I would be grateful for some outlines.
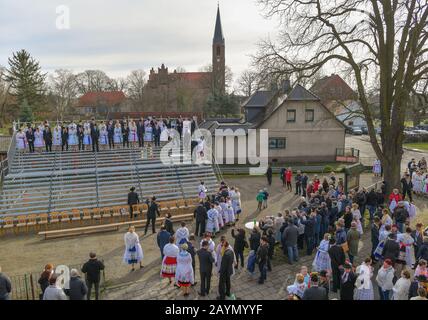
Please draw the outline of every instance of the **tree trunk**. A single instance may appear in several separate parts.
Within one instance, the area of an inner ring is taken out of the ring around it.
[[[400,189],[401,172],[401,168],[402,152],[397,152],[395,143],[390,143],[385,146],[384,152],[386,163],[382,163],[383,171],[383,177],[386,184],[386,190],[387,196],[395,188]]]

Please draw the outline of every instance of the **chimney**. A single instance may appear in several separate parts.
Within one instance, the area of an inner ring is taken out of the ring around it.
[[[291,90],[291,86],[290,81],[291,80],[287,79],[282,82],[282,93],[284,94],[288,94]]]

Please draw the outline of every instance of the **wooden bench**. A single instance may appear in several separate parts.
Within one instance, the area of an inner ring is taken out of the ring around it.
[[[139,227],[144,227],[147,222],[145,218],[144,220],[138,220],[116,223],[75,228],[39,232],[38,235],[43,236],[45,240],[59,238],[77,236],[97,233],[114,231],[118,231],[122,227],[128,227],[132,226]],[[182,215],[172,216],[172,221],[176,221],[193,220],[193,214],[186,214]],[[161,217],[156,220],[156,225],[162,224],[166,217]]]

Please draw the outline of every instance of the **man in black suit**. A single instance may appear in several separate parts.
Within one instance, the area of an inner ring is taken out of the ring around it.
[[[52,152],[52,132],[50,128],[51,127],[46,126],[44,131],[43,132],[43,137],[45,144],[46,152]]]
[[[205,239],[202,243],[202,248],[196,252],[199,258],[200,268],[201,288],[199,294],[200,296],[204,296],[209,294],[211,281],[213,263],[215,262],[212,253],[208,251],[209,243]]]
[[[156,202],[156,197],[153,196],[149,205],[149,207],[147,213],[147,220],[145,228],[145,235],[146,235],[151,221],[152,225],[152,232],[153,234],[157,232],[155,230],[156,216],[160,217],[160,213],[158,205]]]
[[[336,241],[333,237],[332,239],[331,237],[330,242],[331,247],[328,251],[331,261],[333,284],[332,292],[337,292],[337,291],[340,287],[340,270],[343,266],[345,262],[346,257],[343,248],[339,245],[337,245]]]
[[[130,192],[128,194],[128,200],[127,202],[130,208],[130,219],[133,219],[134,215],[133,214],[133,205],[138,204],[140,201],[138,195],[135,191],[135,187],[131,187],[130,190]]]
[[[318,284],[319,279],[317,274],[312,274],[311,277],[311,287],[305,290],[303,295],[302,300],[328,300],[328,297],[326,289],[322,287],[319,287]]]
[[[83,126],[78,126],[77,131],[77,135],[78,141],[79,151],[81,150],[85,150],[84,139],[84,130]]]
[[[93,120],[91,123],[91,130],[92,148],[93,152],[99,152],[99,142],[100,132],[98,127]]]
[[[194,210],[194,215],[196,222],[195,234],[198,236],[203,237],[201,236],[205,233],[206,221],[208,219],[206,207],[205,209],[203,202],[201,201],[198,207]]]
[[[423,242],[423,224],[421,223],[417,223],[416,225],[416,229],[413,231],[412,231],[411,235],[414,240],[414,250],[416,257],[416,258],[420,258],[417,255],[420,247],[422,246]]]
[[[68,150],[68,140],[69,136],[68,129],[67,127],[62,127],[62,132],[61,136],[62,140],[62,151],[64,151],[64,148],[67,152]]]
[[[226,296],[230,296],[231,285],[230,278],[233,273],[234,253],[229,247],[229,243],[225,240],[223,244],[224,254],[222,258],[219,273],[219,295],[216,300],[225,300]]]
[[[142,118],[138,121],[137,126],[137,133],[139,145],[140,148],[144,147],[144,134],[145,130],[144,123],[144,119]]]
[[[28,126],[28,129],[26,133],[26,138],[29,145],[29,149],[30,153],[34,153],[34,132],[31,126]]]
[[[341,277],[340,296],[340,300],[353,300],[355,284],[357,277],[352,270],[352,265],[348,263],[346,263],[341,271]]]
[[[114,149],[114,125],[112,120],[110,120],[107,126],[108,138],[109,145],[109,149]]]

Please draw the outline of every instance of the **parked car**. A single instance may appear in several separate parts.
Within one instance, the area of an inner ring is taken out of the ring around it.
[[[357,126],[353,126],[352,129],[352,134],[355,135],[362,135],[363,133],[362,129],[360,128],[362,127]]]
[[[362,126],[361,129],[363,133],[364,134],[368,134],[368,128],[366,126]]]

